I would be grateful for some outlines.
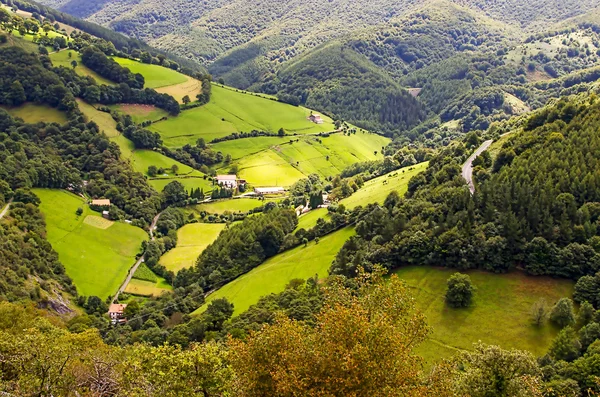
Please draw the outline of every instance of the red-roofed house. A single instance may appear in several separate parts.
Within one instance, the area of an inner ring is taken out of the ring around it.
[[[126,308],[127,304],[111,304],[108,313],[112,323],[115,324],[118,322],[121,323],[126,322],[126,320],[124,314],[124,309]]]
[[[309,117],[309,120],[317,124],[323,124],[324,121],[323,120],[319,114],[312,113]]]

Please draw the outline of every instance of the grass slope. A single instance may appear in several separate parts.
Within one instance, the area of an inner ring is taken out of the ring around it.
[[[47,225],[47,238],[59,255],[59,259],[65,267],[67,273],[73,280],[80,294],[87,296],[96,295],[103,299],[109,295],[114,294],[125,278],[129,269],[135,263],[135,256],[139,251],[141,242],[147,238],[147,233],[141,229],[122,223],[115,223],[107,228],[100,228],[92,226],[89,221],[83,222],[89,216],[98,216],[88,208],[83,199],[66,191],[43,189],[33,190],[41,200],[40,208],[44,214]],[[84,208],[83,214],[78,217],[75,213],[78,207]]]
[[[240,178],[247,180],[252,186],[290,186],[297,181],[305,177],[303,173],[294,167],[284,159],[276,154],[273,150],[267,150],[244,158],[238,162],[239,170],[238,174]]]
[[[165,292],[172,290],[172,287],[163,279],[159,277],[158,281],[154,282],[136,279],[132,279],[124,291],[129,294],[143,297],[158,296]]]
[[[325,277],[334,258],[343,245],[355,232],[353,228],[346,228],[322,238],[318,244],[311,242],[308,247],[300,246],[272,257],[258,267],[222,287],[207,297],[206,302],[209,303],[215,299],[226,297],[234,306],[234,315],[239,314],[246,310],[252,305],[258,302],[259,298],[268,294],[281,292],[292,279],[306,279],[316,274],[320,277]],[[206,304],[195,312],[198,313],[206,309]]]
[[[147,64],[125,58],[115,57],[114,60],[122,66],[129,68],[132,73],[139,73],[143,75],[145,79],[145,88],[157,88],[169,86],[187,82],[188,77],[174,70],[157,65]]]
[[[122,113],[130,115],[135,123],[141,123],[145,121],[155,121],[167,116],[168,116],[168,112],[164,110],[151,105],[131,104],[119,104],[117,105],[110,105],[109,107]]]
[[[312,210],[307,213],[300,216],[298,220],[298,225],[296,231],[302,228],[306,230],[313,228],[317,224],[317,220],[321,218],[328,221],[328,210],[325,208],[318,208],[320,209]]]
[[[178,241],[176,247],[161,257],[160,264],[164,265],[167,269],[176,272],[184,268],[189,268],[194,265],[199,255],[205,250],[207,246],[214,242],[220,233],[225,228],[225,224],[192,223],[184,226],[177,231]]]
[[[160,133],[167,146],[178,147],[188,144],[194,144],[200,136],[208,142],[213,139],[229,135],[236,132],[249,132],[253,130],[276,132],[282,127],[289,133],[307,134],[331,131],[335,129],[331,119],[324,117],[325,123],[320,125],[315,124],[307,120],[311,110],[300,107],[296,107],[240,91],[213,85],[211,101],[202,107],[190,109],[183,112],[178,116],[165,121],[153,124],[150,129]]]
[[[27,123],[34,123],[41,122],[62,124],[67,122],[66,114],[56,109],[46,105],[41,105],[30,103],[26,103],[22,105],[23,106],[10,108],[2,106],[0,108],[7,110],[12,116],[21,118]]]
[[[49,55],[53,65],[57,67],[62,66],[68,68],[72,68],[71,62],[74,60],[77,61],[78,65],[75,69],[76,73],[82,76],[90,76],[96,80],[99,84],[110,85],[115,85],[115,83],[101,76],[97,73],[87,67],[82,63],[80,54],[76,51],[67,49],[57,52],[52,53]],[[69,53],[71,55],[69,58]]]
[[[261,201],[257,199],[249,198],[242,198],[238,199],[222,200],[207,203],[203,203],[196,206],[194,208],[196,212],[205,211],[214,214],[221,214],[228,211],[231,212],[246,212],[256,208],[260,207],[270,200],[265,201]]]
[[[340,203],[345,205],[347,208],[352,209],[360,205],[364,206],[370,203],[376,203],[383,204],[386,197],[393,191],[397,191],[402,197],[408,188],[408,183],[412,177],[427,169],[428,162],[424,162],[413,166],[394,171],[390,173],[371,180],[365,183],[363,187],[357,191],[351,196],[340,201]],[[386,184],[382,183],[387,180]]]
[[[572,296],[573,282],[566,280],[527,276],[523,273],[495,274],[479,271],[469,271],[468,273],[477,289],[472,307],[464,309],[451,309],[445,304],[444,297],[447,278],[457,270],[452,269],[425,267],[406,267],[395,272],[411,287],[418,306],[424,313],[433,330],[428,341],[419,348],[419,352],[425,357],[429,364],[442,357],[447,357],[455,353],[457,349],[469,349],[479,340],[488,344],[497,344],[507,349],[512,348],[530,351],[538,357],[545,353],[557,331],[554,327],[548,324],[537,328],[532,322],[530,313],[534,303],[543,297],[550,306],[560,298]]]

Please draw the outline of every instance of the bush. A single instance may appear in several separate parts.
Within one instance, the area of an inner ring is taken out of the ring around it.
[[[472,284],[470,277],[467,275],[459,273],[455,273],[447,280],[447,290],[445,298],[449,306],[456,308],[467,307],[471,304],[473,295],[476,289]]]

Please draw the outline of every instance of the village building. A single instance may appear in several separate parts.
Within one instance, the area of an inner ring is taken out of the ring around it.
[[[111,203],[109,199],[96,199],[91,201],[91,205],[93,206],[104,207],[110,207]]]
[[[108,314],[110,319],[113,324],[126,322],[124,311],[127,305],[128,304],[111,304],[109,308]]]
[[[261,196],[266,195],[268,195],[281,194],[285,192],[285,189],[282,187],[264,187],[262,188],[256,188],[254,189],[254,193]]]
[[[109,219],[109,211],[104,210],[103,212],[102,210],[102,217],[106,219]]]
[[[323,122],[324,122],[322,118],[319,114],[311,113],[311,114],[308,119],[312,122],[318,124],[323,124]]]
[[[236,189],[238,185],[237,175],[217,175],[216,180],[217,180],[217,184],[223,187],[229,188],[232,189]]]

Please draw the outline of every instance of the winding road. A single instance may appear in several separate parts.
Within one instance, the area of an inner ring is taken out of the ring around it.
[[[475,159],[482,153],[489,148],[489,147],[493,142],[493,140],[487,140],[471,155],[465,163],[462,168],[462,176],[466,181],[468,185],[471,195],[473,195],[475,191],[473,180],[473,168],[472,164]]]
[[[112,303],[116,303],[120,294],[124,292],[127,286],[131,280],[137,269],[141,264],[144,260],[144,255],[141,255],[137,262],[133,266],[130,270],[127,277],[113,298]],[[162,212],[155,216],[150,226],[149,233],[152,241],[156,240],[153,232],[160,217]]]
[[[0,214],[0,219],[1,219],[5,216],[9,209],[11,204],[13,201],[13,199],[11,198],[6,205]]]

